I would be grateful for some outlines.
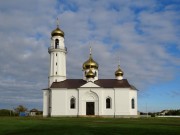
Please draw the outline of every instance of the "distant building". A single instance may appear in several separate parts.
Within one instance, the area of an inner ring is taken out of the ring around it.
[[[123,72],[119,65],[117,69],[114,74],[115,74],[115,79],[100,79],[98,74],[99,70],[99,66],[97,62],[93,59],[91,50],[90,48],[90,52],[89,59],[82,64],[83,75],[81,79],[66,79],[66,56],[67,50],[64,43],[64,32],[59,28],[58,24],[56,29],[52,31],[51,36],[51,44],[48,50],[49,54],[50,54],[49,87],[43,90],[43,116],[75,116],[73,117],[82,116],[87,116],[92,115],[96,116],[113,117],[126,117],[124,116],[132,117],[137,116],[137,89],[129,83],[127,79],[123,79]]]
[[[35,109],[31,109],[29,112],[30,117],[31,116],[35,116],[38,115],[39,111],[38,110],[34,108]]]
[[[166,115],[167,112],[168,114],[169,110],[164,110],[160,112],[160,115]]]

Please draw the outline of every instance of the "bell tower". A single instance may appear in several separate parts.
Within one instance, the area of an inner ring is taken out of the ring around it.
[[[53,82],[57,82],[62,81],[66,79],[66,58],[67,48],[65,47],[64,40],[64,33],[59,27],[59,21],[57,17],[57,28],[51,32],[51,44],[49,48],[48,47],[48,51],[50,55],[50,61],[49,78],[49,88]]]

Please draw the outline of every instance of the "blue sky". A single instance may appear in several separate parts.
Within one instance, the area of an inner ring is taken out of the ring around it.
[[[60,27],[65,33],[65,44],[68,49],[67,60],[67,78],[82,78],[82,63],[88,59],[89,51],[89,47],[92,46],[93,58],[99,63],[99,78],[114,78],[114,73],[120,60],[121,67],[124,72],[124,78],[128,78],[129,82],[138,88],[138,106],[140,111],[145,111],[147,105],[148,111],[160,111],[164,109],[180,109],[180,39],[180,4],[179,0],[96,0],[25,0],[18,0],[14,1],[8,0],[1,0],[0,3],[0,57],[0,108],[12,108],[20,104],[26,105],[29,109],[34,108],[42,109],[42,89],[47,87],[48,83],[49,56],[48,51],[50,44],[50,34],[52,30],[56,28],[56,18],[58,17],[60,21]]]

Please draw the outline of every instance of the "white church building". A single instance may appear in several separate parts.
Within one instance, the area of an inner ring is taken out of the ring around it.
[[[115,79],[99,79],[98,72],[99,66],[97,62],[93,60],[92,54],[90,49],[90,54],[89,59],[82,64],[83,75],[82,79],[67,79],[66,74],[66,56],[67,50],[64,43],[64,32],[59,28],[58,24],[56,29],[52,31],[51,36],[51,44],[48,50],[50,55],[49,76],[49,84],[47,89],[43,89],[43,116],[45,117],[49,116],[54,117],[62,117],[67,116],[71,117],[88,116],[113,117],[137,117],[137,89],[129,83],[127,79],[123,79],[123,72],[119,65],[115,73]]]

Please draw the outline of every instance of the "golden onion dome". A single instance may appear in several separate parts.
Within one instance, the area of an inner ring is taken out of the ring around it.
[[[86,73],[86,77],[89,78],[94,78],[95,76],[95,75],[91,69]]]
[[[54,36],[60,36],[64,37],[64,33],[57,25],[57,28],[51,32],[51,36],[53,37]]]
[[[82,66],[84,70],[92,68],[98,69],[98,63],[95,62],[92,57],[91,50],[92,52],[92,50],[90,46],[90,56],[88,60],[82,64],[84,65]]]
[[[123,76],[123,72],[120,68],[120,65],[118,65],[118,68],[115,73],[115,76]]]
[[[84,61],[83,67],[84,71],[86,69],[93,68],[98,69],[98,63],[95,62],[92,57],[91,55],[91,53],[89,58],[85,63]]]

